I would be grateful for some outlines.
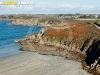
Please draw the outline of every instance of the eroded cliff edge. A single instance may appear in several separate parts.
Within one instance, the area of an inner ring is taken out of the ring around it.
[[[100,75],[100,36],[99,34],[100,30],[94,26],[92,21],[80,21],[74,20],[71,20],[67,21],[68,23],[59,24],[55,26],[50,27],[46,29],[41,30],[38,34],[34,34],[24,39],[20,39],[18,42],[20,45],[22,49],[23,50],[37,52],[41,54],[47,54],[61,56],[65,58],[67,58],[75,60],[82,62],[83,69],[84,69],[91,73],[95,75]]]

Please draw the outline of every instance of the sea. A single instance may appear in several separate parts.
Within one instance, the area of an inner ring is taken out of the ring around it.
[[[17,39],[19,39],[24,38],[32,34],[38,33],[43,27],[33,26],[27,26],[15,25],[11,23],[13,21],[7,21],[1,20],[0,23],[0,58],[8,57],[13,55],[18,54],[22,52],[20,49],[20,45],[14,41]]]

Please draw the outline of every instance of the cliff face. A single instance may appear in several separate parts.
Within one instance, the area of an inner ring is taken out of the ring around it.
[[[14,20],[13,19],[12,24],[18,25],[29,26],[49,26],[59,24],[61,23],[61,21],[53,18],[33,18],[27,19],[23,18],[19,18]]]
[[[84,64],[83,62],[84,69],[86,69],[87,70],[95,75],[100,75],[100,39],[97,38],[97,39],[92,40],[91,44],[90,45],[85,52],[87,57],[86,58]],[[87,68],[87,66],[88,66],[88,67]]]
[[[47,54],[61,56],[65,58],[68,58],[80,61],[81,63],[82,61],[83,68],[89,72],[94,74],[95,75],[100,75],[100,36],[99,34],[100,30],[99,30],[93,25],[92,25],[91,21],[88,25],[88,22],[84,21],[79,22],[75,21],[69,21],[70,27],[68,27],[68,26],[64,24],[63,26],[59,26],[53,27],[53,26],[47,29],[45,29],[41,30],[38,34],[35,34],[30,36],[25,39],[19,40],[18,42],[21,46],[23,50],[31,51],[40,53],[41,54]],[[70,32],[69,28],[71,28],[71,32]],[[72,33],[72,35],[70,35],[68,34]]]

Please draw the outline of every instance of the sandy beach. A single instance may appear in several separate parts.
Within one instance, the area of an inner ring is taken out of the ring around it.
[[[30,52],[22,52],[22,53],[12,56],[4,58],[1,58],[0,61],[0,75],[91,75],[93,74],[89,74],[84,70],[82,70],[81,63],[74,61],[62,58],[62,57],[55,56],[45,55],[40,55],[36,53]]]

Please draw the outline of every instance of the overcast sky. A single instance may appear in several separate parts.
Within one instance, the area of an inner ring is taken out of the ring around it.
[[[61,14],[74,13],[78,13],[93,14],[100,14],[100,0],[0,0],[0,2],[9,1],[25,2],[34,2],[34,6],[28,6],[30,7],[26,6],[22,7],[10,6],[12,7],[8,6],[4,6],[6,7],[2,6],[0,8],[0,14]]]

